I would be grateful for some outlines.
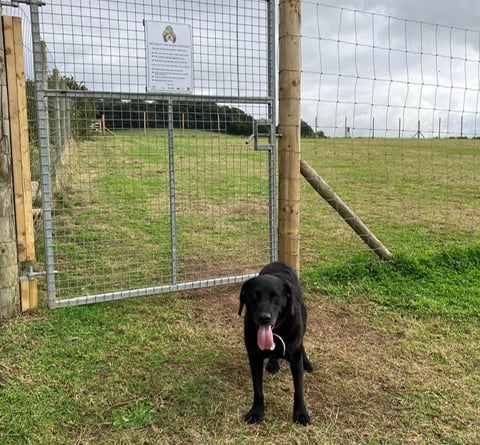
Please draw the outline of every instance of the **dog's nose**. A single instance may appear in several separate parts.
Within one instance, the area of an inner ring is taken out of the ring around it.
[[[272,318],[272,317],[271,313],[267,312],[263,312],[259,314],[259,320],[261,324],[265,325],[270,323]]]

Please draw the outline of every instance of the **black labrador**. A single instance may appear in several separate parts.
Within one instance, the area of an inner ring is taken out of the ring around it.
[[[301,288],[296,273],[287,265],[280,262],[274,262],[267,265],[260,271],[259,275],[246,281],[241,288],[239,314],[241,315],[243,307],[247,307],[244,322],[244,340],[249,359],[253,384],[254,396],[252,408],[244,417],[245,422],[251,424],[260,422],[264,417],[263,372],[264,359],[268,358],[266,370],[274,374],[280,370],[278,361],[281,357],[289,362],[293,379],[294,391],[293,419],[295,423],[306,425],[310,423],[310,418],[304,404],[304,371],[312,372],[313,368],[305,353],[303,342],[306,326],[307,316]]]

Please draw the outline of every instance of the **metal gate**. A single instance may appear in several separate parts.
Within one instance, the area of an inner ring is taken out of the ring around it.
[[[275,3],[259,0],[154,1],[132,2],[128,0],[89,2],[56,0],[30,4],[36,88],[48,299],[52,308],[239,282],[255,274],[264,263],[276,258],[275,90]],[[153,37],[178,46],[174,52],[150,54],[149,39]],[[161,86],[146,88],[153,72]],[[192,88],[183,88],[191,73]],[[158,34],[146,33],[148,25]]]

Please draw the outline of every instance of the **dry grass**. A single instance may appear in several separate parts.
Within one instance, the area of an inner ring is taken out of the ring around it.
[[[367,301],[335,302],[318,293],[307,293],[307,306],[309,314],[306,348],[316,370],[305,377],[306,401],[314,423],[306,428],[291,423],[292,385],[288,366],[284,362],[279,376],[265,375],[266,421],[256,426],[246,426],[241,418],[251,403],[251,385],[247,360],[242,338],[242,318],[238,317],[238,286],[222,288],[50,312],[45,312],[12,321],[3,326],[0,347],[2,354],[0,393],[6,404],[0,416],[0,438],[2,444],[36,443],[40,444],[182,444],[296,444],[311,443],[326,444],[473,444],[479,442],[480,360],[480,329],[476,323],[446,321],[439,318],[418,318],[384,310]]]
[[[476,345],[480,337],[480,329],[469,330],[466,343],[464,335],[440,320],[418,320],[392,313],[377,312],[378,308],[368,303],[355,305],[335,304],[320,295],[309,295],[309,326],[306,341],[307,351],[315,367],[315,373],[306,376],[306,399],[312,415],[313,425],[304,430],[289,423],[292,393],[288,367],[284,366],[281,376],[266,376],[267,410],[266,424],[251,428],[255,434],[257,442],[243,430],[240,435],[248,438],[244,443],[304,443],[307,438],[310,443],[334,444],[345,443],[475,443],[479,439],[480,423],[478,416],[479,378],[475,376],[473,362],[480,360],[480,348]],[[200,318],[204,324],[216,325],[220,337],[238,339],[238,326],[232,326],[231,317],[237,306],[237,295],[229,293],[213,305],[210,296],[199,300],[199,308],[202,300],[210,306],[208,312],[202,312]],[[244,409],[248,408],[250,388],[246,385],[247,400]],[[244,361],[243,372],[249,372],[245,367],[246,356],[235,359]],[[232,439],[231,443],[242,443]]]
[[[289,444],[480,444],[480,353],[478,248],[468,249],[478,237],[478,158],[476,141],[448,141],[330,140],[305,142],[304,156],[396,254],[397,263],[379,266],[345,224],[304,184],[302,223],[302,271],[310,320],[305,344],[316,371],[306,377],[306,401],[314,423],[306,428],[291,424],[292,384],[287,365],[278,376],[265,375],[266,421],[256,426],[245,426],[241,418],[251,403],[251,382],[242,337],[242,320],[238,315],[238,286],[211,289],[49,312],[45,310],[3,324],[0,336],[0,444],[8,444]],[[70,295],[140,286],[169,279],[169,261],[161,258],[169,249],[166,166],[153,150],[139,150],[138,135],[126,135],[119,146],[108,138],[97,141],[96,158],[89,156],[88,146],[75,146],[70,155],[78,177],[57,199],[55,235],[59,289]],[[182,147],[184,173],[178,177],[185,193],[179,195],[179,223],[186,232],[180,244],[185,271],[196,277],[221,270],[223,264],[239,268],[234,259],[241,254],[248,267],[266,255],[266,237],[256,233],[259,226],[265,234],[265,182],[257,181],[259,196],[238,196],[230,203],[231,190],[244,190],[241,177],[223,178],[220,190],[209,175],[226,162],[222,155],[214,156],[207,170],[185,154],[198,150],[205,154],[208,148],[195,143],[196,133]],[[232,147],[238,147],[236,162],[248,164],[253,181],[266,170],[254,153],[240,151],[241,139],[231,138]],[[243,211],[258,203],[255,226]],[[233,235],[248,239],[240,251]],[[198,181],[207,194],[195,194]],[[444,247],[449,245],[466,247],[449,252]],[[184,220],[189,208],[191,220]]]

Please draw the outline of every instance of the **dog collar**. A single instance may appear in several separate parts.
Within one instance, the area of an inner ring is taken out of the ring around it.
[[[283,351],[281,355],[284,357],[286,352],[286,346],[284,341],[280,335],[273,333],[273,336],[279,339],[282,346]],[[276,344],[274,340],[271,350],[271,351],[275,350],[276,346]]]

